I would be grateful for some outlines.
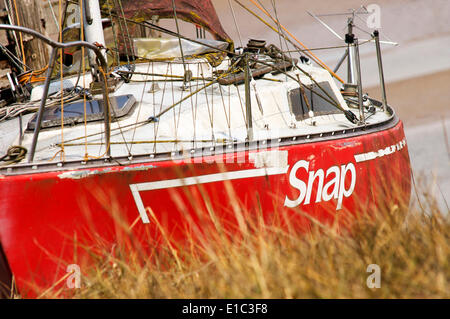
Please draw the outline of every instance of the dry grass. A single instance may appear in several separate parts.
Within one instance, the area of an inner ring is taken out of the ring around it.
[[[98,263],[83,277],[82,288],[76,291],[74,298],[449,298],[450,256],[450,221],[449,214],[440,212],[431,201],[425,211],[405,209],[396,205],[371,217],[364,215],[358,218],[352,229],[351,234],[315,223],[310,233],[299,235],[275,225],[268,226],[257,219],[241,224],[237,235],[228,236],[216,222],[215,230],[207,233],[200,243],[192,241],[183,249],[169,244],[151,259],[140,254],[139,250],[116,246],[115,253],[107,251],[96,256]],[[381,269],[381,288],[368,288],[366,282],[368,275],[367,268],[369,264],[378,264]],[[46,297],[61,297],[56,295]]]

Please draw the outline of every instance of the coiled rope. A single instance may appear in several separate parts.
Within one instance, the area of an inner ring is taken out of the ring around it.
[[[27,153],[27,149],[25,147],[21,146],[14,145],[9,147],[6,154],[2,157],[0,159],[1,162],[5,162],[5,164],[1,166],[7,166],[7,165],[19,162],[24,159]]]

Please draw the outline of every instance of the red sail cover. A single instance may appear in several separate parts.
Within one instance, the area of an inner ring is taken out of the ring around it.
[[[210,0],[198,0],[194,1],[184,0],[175,0],[177,18],[202,26],[211,32],[215,39],[230,42],[231,40],[224,30],[220,22],[214,7]],[[174,18],[174,12],[172,4],[172,0],[122,0],[124,14],[126,18],[135,20],[151,20],[151,17],[156,15],[160,18]]]

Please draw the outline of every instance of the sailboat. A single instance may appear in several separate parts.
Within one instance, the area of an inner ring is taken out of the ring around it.
[[[360,42],[353,33],[354,20],[350,19],[344,45],[346,54],[334,71],[282,27],[277,18],[272,17],[272,27],[282,40],[297,49],[288,51],[262,40],[250,40],[245,47],[236,47],[222,26],[210,0],[107,1],[102,5],[96,0],[80,0],[73,10],[80,18],[63,30],[58,42],[19,25],[0,25],[0,30],[35,37],[51,47],[49,64],[45,70],[26,70],[11,77],[11,99],[0,108],[0,230],[0,281],[8,289],[13,283],[22,296],[53,286],[67,275],[67,265],[80,264],[84,250],[100,243],[108,248],[124,238],[117,229],[126,224],[128,240],[137,241],[149,251],[161,244],[162,232],[174,241],[182,242],[194,225],[202,229],[203,217],[213,212],[232,228],[241,222],[233,213],[238,204],[246,219],[260,213],[268,220],[279,214],[287,217],[299,232],[309,231],[312,219],[328,225],[340,224],[346,216],[354,216],[397,204],[401,198],[408,201],[410,192],[410,162],[402,123],[386,99],[379,33],[375,31],[368,43],[375,46],[383,99],[379,101],[363,93],[359,55]],[[191,22],[197,30],[197,39],[184,37],[179,30],[179,20]],[[177,33],[160,26],[157,20],[168,18],[176,23]],[[335,73],[347,58],[348,77],[345,82]],[[107,46],[103,30],[113,30],[114,47]],[[205,39],[206,29],[213,39]]]

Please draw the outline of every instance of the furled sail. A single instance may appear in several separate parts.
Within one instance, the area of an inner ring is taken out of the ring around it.
[[[194,1],[190,0],[175,0],[176,12],[178,18],[188,22],[194,23],[203,27],[209,31],[214,36],[216,40],[231,42],[230,38],[226,33],[221,24],[211,0],[198,0]],[[172,0],[122,0],[122,4],[125,17],[137,21],[150,20],[154,16],[159,16],[160,19],[174,17],[174,12],[172,4]]]

